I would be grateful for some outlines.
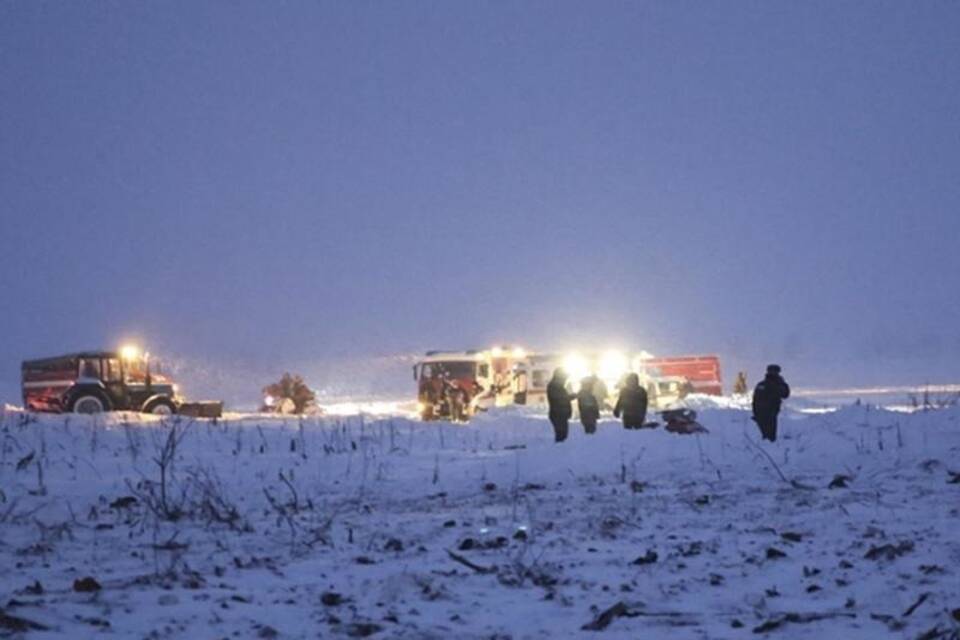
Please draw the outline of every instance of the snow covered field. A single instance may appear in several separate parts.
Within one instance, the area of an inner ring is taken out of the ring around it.
[[[545,418],[535,412],[504,410],[482,416],[466,427],[398,418],[331,417],[303,420],[252,416],[213,421],[161,421],[127,413],[106,417],[34,416],[10,409],[0,414],[0,636],[154,638],[315,638],[319,637],[508,638],[957,638],[960,621],[960,475],[960,408],[902,414],[857,406],[821,415],[786,415],[777,445],[761,444],[746,411],[735,407],[702,410],[700,420],[711,432],[701,436],[672,435],[661,429],[626,432],[614,421],[602,421],[597,436],[586,436],[575,422],[570,440],[557,446]]]

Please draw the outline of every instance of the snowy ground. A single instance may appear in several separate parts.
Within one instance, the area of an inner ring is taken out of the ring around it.
[[[259,416],[195,422],[163,422],[130,414],[96,418],[0,413],[0,634],[29,637],[202,638],[258,637],[555,638],[580,637],[637,638],[957,638],[960,622],[960,475],[960,408],[905,414],[858,407],[821,415],[787,415],[780,443],[759,445],[748,413],[732,408],[703,410],[700,417],[710,434],[680,437],[660,429],[628,432],[605,420],[596,436],[585,436],[575,422],[569,442],[555,445],[546,419],[534,412],[506,410],[483,416],[468,426],[424,424],[404,418],[281,419]]]

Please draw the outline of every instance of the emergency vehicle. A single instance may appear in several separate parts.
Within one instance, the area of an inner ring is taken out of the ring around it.
[[[430,351],[413,366],[414,379],[417,383],[418,410],[423,420],[446,419],[463,422],[478,411],[495,406],[505,406],[517,403],[517,387],[515,379],[515,365],[527,356],[523,349],[510,347],[496,347],[486,350],[446,351]]]

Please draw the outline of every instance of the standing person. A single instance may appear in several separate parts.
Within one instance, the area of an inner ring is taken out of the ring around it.
[[[567,373],[561,368],[557,368],[554,372],[553,376],[547,387],[547,396],[549,407],[549,418],[555,432],[555,442],[562,442],[568,437],[569,421],[572,415],[571,402],[577,397],[567,390]]]
[[[639,376],[635,373],[630,373],[626,377],[619,393],[618,399],[613,411],[615,417],[623,416],[623,424],[625,429],[638,429],[644,426],[648,404],[648,396],[646,391],[639,383]]]
[[[600,407],[595,394],[595,384],[596,378],[592,377],[583,378],[577,397],[580,420],[587,434],[595,434],[596,428],[600,413]]]
[[[773,364],[768,366],[764,380],[757,384],[754,390],[752,401],[753,414],[752,418],[757,424],[761,432],[762,438],[775,443],[777,435],[777,418],[781,408],[782,401],[788,398],[790,394],[790,388],[781,375],[781,366]]]
[[[607,386],[604,381],[595,375],[591,375],[593,394],[597,401],[598,409],[601,412],[610,408],[608,402],[608,398],[609,392]]]
[[[747,394],[748,386],[745,371],[739,371],[735,380],[733,388],[733,394],[742,396]]]

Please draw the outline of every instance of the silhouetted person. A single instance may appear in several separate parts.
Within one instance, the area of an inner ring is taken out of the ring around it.
[[[753,419],[758,425],[763,439],[775,442],[777,435],[777,419],[783,400],[788,398],[790,394],[789,386],[780,374],[781,366],[773,364],[768,366],[765,378],[755,386],[752,401]]]
[[[591,375],[590,378],[592,385],[593,394],[596,399],[599,411],[603,411],[610,408],[608,402],[608,398],[609,392],[607,386],[604,381],[595,375]]]
[[[547,396],[549,408],[549,418],[555,432],[555,442],[562,442],[567,438],[569,427],[569,421],[572,415],[571,402],[577,397],[566,388],[567,374],[561,367],[554,371],[553,376],[547,387]]]
[[[647,392],[639,383],[639,376],[635,373],[630,373],[626,377],[620,390],[617,402],[613,411],[614,416],[619,418],[622,413],[624,429],[638,429],[644,426],[648,404],[648,397]]]
[[[587,434],[592,434],[596,432],[596,428],[600,413],[600,407],[595,394],[595,378],[591,377],[586,377],[581,382],[581,386],[577,395],[578,407],[580,416],[580,420]]]

